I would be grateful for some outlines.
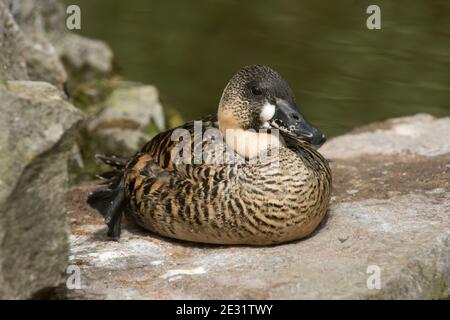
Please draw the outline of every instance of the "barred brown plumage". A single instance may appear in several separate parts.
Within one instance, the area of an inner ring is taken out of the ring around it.
[[[109,222],[109,234],[117,238],[120,234],[120,216],[124,213],[135,219],[136,223],[159,235],[190,241],[208,243],[265,245],[285,242],[302,238],[311,234],[325,215],[329,204],[331,189],[331,172],[327,162],[313,146],[322,144],[325,138],[319,131],[306,121],[296,108],[292,92],[286,82],[273,70],[264,66],[250,66],[242,69],[232,78],[224,91],[219,107],[218,115],[209,116],[202,119],[201,136],[213,129],[223,134],[226,142],[208,150],[205,139],[196,139],[197,130],[194,121],[157,135],[134,156],[125,162],[116,158],[101,158],[117,166],[115,175],[106,175],[107,188],[98,191],[89,197],[89,204],[99,210]],[[182,161],[174,161],[174,153],[183,143],[188,143],[191,151],[202,151],[203,162],[196,163],[192,152]],[[273,133],[257,133],[250,131],[268,127],[281,133],[275,145],[265,144],[267,137],[274,137]],[[234,137],[241,137],[251,144],[241,148],[229,140],[226,130],[238,130]],[[235,157],[238,161],[206,162],[220,154]],[[175,129],[184,129],[186,134],[183,139],[173,140]],[[117,201],[117,194],[122,194],[121,202],[111,208],[105,201]]]

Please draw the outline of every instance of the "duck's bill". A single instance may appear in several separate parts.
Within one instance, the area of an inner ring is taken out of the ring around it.
[[[300,113],[295,105],[291,104],[284,100],[279,99],[276,103],[276,108],[274,116],[269,122],[272,127],[278,129],[280,133],[291,138],[306,141],[316,148],[321,147],[326,140],[325,134],[324,136],[321,131],[306,120],[304,116]]]

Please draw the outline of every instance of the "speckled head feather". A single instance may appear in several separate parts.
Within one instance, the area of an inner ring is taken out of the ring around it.
[[[257,130],[264,128],[274,128],[279,130],[284,136],[288,136],[295,139],[299,139],[311,144],[316,148],[321,146],[325,141],[325,137],[320,130],[307,121],[297,108],[292,90],[284,79],[275,71],[269,67],[261,65],[253,65],[242,68],[231,79],[224,90],[219,106],[218,113],[218,118],[220,130],[224,133],[229,129],[240,129],[245,131],[250,129]]]
[[[220,101],[218,114],[219,118],[219,123],[225,128],[232,128],[253,129],[257,130],[263,126],[264,122],[261,118],[262,107],[267,104],[276,105],[275,99],[283,99],[294,104],[294,96],[291,89],[286,81],[275,71],[268,66],[260,65],[250,65],[242,68],[231,78],[224,90]]]

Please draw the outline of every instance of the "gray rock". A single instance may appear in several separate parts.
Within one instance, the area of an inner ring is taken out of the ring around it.
[[[368,154],[392,155],[397,154],[414,154],[426,156],[435,156],[445,154],[450,152],[450,119],[446,118],[436,119],[427,114],[418,114],[414,116],[393,119],[381,124],[372,124],[370,127],[371,131],[367,131],[363,128],[354,133],[343,135],[333,140],[333,143],[325,145],[321,151],[327,156],[333,158],[348,158]]]
[[[164,130],[164,116],[162,107],[159,101],[157,88],[151,85],[125,84],[114,90],[104,103],[104,108],[102,112],[89,122],[89,130],[93,131],[104,128],[115,127],[121,127],[133,129],[144,129],[151,121],[155,122],[157,129]]]
[[[70,263],[79,266],[81,273],[81,289],[71,291],[61,286],[58,291],[58,297],[104,299],[233,299],[237,298],[258,299],[389,299],[441,299],[450,296],[450,153],[446,146],[448,139],[437,138],[426,141],[430,134],[425,128],[433,128],[433,137],[448,137],[450,118],[435,119],[430,116],[420,115],[392,120],[366,128],[360,132],[331,139],[323,149],[325,155],[332,160],[334,187],[332,202],[328,217],[310,238],[283,245],[266,247],[228,246],[208,246],[175,241],[155,236],[130,224],[126,224],[120,242],[107,241],[105,227],[99,214],[84,205],[87,193],[93,189],[93,185],[85,185],[72,189],[67,196],[71,220],[71,248]],[[380,289],[376,288],[377,282],[372,279],[379,271]],[[405,132],[412,140],[424,142],[416,145],[405,138]],[[389,152],[380,151],[383,144],[389,148]],[[356,144],[360,146],[358,153],[353,148]],[[343,138],[349,147],[342,146]]]
[[[75,128],[83,118],[81,112],[64,100],[63,88],[68,76],[60,60],[61,46],[57,52],[52,41],[73,37],[65,28],[65,9],[60,0],[0,0],[0,206],[0,299],[16,299],[42,296],[45,292],[59,284],[67,264],[68,248],[68,228],[65,201],[67,186],[67,159],[73,152]],[[82,48],[87,47],[82,52],[89,63],[86,69],[98,67],[101,72],[111,67],[112,54],[105,56],[106,46],[74,36]],[[95,66],[96,58],[105,60],[99,66]],[[73,52],[72,46],[63,52]]]
[[[26,46],[24,36],[20,28],[16,23],[12,15],[7,8],[2,0],[0,0],[0,76],[0,80],[18,80],[20,79],[25,80],[29,79],[27,69],[26,60],[23,54]]]
[[[6,58],[0,59],[1,63],[6,63],[6,67],[3,72],[7,74],[7,78],[11,80],[25,80],[29,79],[39,81],[45,81],[51,83],[62,90],[64,84],[67,80],[67,74],[54,47],[50,42],[47,35],[45,18],[44,13],[58,3],[50,0],[39,1],[25,0],[19,2],[8,0],[0,0],[0,15],[5,16],[5,21],[1,20],[5,28],[0,28],[3,32],[3,40],[7,46],[9,42],[16,41],[18,43],[9,48],[9,53]],[[18,64],[22,66],[21,71],[14,67]],[[1,48],[7,48],[2,42]],[[7,62],[12,60],[16,62],[12,64]],[[51,15],[48,16],[49,20]]]
[[[82,37],[70,32],[66,27],[66,20],[65,6],[61,0],[23,0],[19,1],[13,0],[0,0],[0,45],[2,49],[0,53],[0,61],[1,65],[0,78],[5,78],[9,80],[26,80],[45,81],[51,83],[61,90],[68,77],[62,62],[64,59],[73,74],[82,74],[91,73],[98,74],[111,72],[113,56],[111,49],[103,42]]]
[[[72,72],[79,74],[83,74],[84,77],[92,77],[101,74],[107,74],[113,71],[113,52],[105,42],[84,37],[69,31],[66,27],[66,6],[63,1],[57,0],[44,0],[34,5],[37,7],[44,22],[48,40],[53,44],[56,50],[56,54],[63,60]]]
[[[159,101],[158,92],[154,86],[128,83],[124,83],[113,91],[103,104],[103,108],[101,112],[90,119],[87,126],[89,134],[96,142],[97,150],[106,154],[129,155],[133,154],[146,142],[152,137],[145,133],[150,125],[154,124],[155,133],[164,129],[165,125],[164,111]]]
[[[27,81],[8,81],[5,86],[0,84],[0,125],[1,129],[0,134],[0,298],[13,299],[29,298],[58,285],[67,263],[68,244],[67,240],[68,232],[65,205],[65,191],[67,187],[67,159],[74,142],[75,127],[82,119],[81,112],[62,99],[60,91],[48,83]]]
[[[111,72],[113,68],[113,53],[109,46],[102,41],[87,38],[71,33],[66,33],[61,37],[55,38],[54,42],[60,56],[66,60],[64,61],[70,65],[71,69],[89,71],[102,74],[102,73],[106,74]]]

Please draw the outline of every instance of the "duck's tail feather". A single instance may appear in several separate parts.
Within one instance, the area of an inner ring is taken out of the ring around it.
[[[94,191],[88,195],[87,203],[93,208],[100,212],[103,217],[105,222],[108,226],[108,235],[117,241],[120,237],[122,216],[125,209],[125,205],[124,201],[125,197],[122,179],[128,159],[115,157],[108,157],[100,155],[96,155],[96,158],[115,168],[114,170],[99,175],[98,177],[105,180],[101,183],[107,187]]]
[[[95,158],[100,160],[106,164],[116,168],[117,169],[121,170],[124,169],[129,159],[115,156],[107,156],[98,154],[94,156],[96,157]]]

